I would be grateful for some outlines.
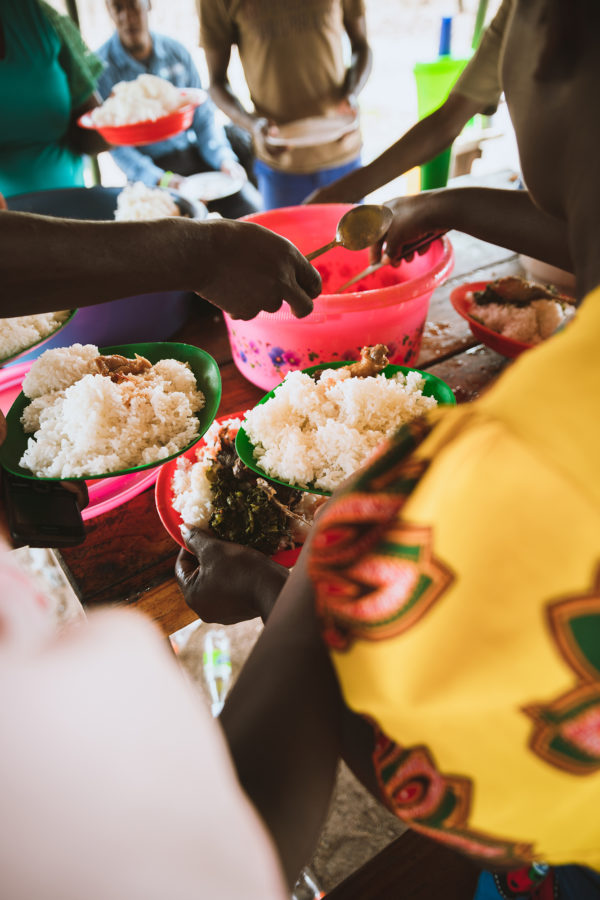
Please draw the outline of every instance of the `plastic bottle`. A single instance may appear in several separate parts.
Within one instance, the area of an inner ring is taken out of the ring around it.
[[[191,623],[172,634],[169,639],[174,652],[177,655],[184,650],[191,636],[202,623],[199,618]]]
[[[314,874],[310,868],[304,867],[301,872],[298,880],[295,885],[291,896],[291,900],[317,900],[324,897],[324,893],[318,885]]]
[[[219,715],[223,708],[224,702],[231,683],[232,671],[229,638],[223,628],[209,630],[204,639],[203,662],[204,677],[210,693],[211,703],[211,711],[214,717]]]

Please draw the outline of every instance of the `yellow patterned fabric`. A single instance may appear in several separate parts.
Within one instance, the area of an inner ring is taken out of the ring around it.
[[[348,705],[371,720],[378,739],[373,761],[384,798],[394,812],[421,831],[475,857],[486,866],[513,865],[532,859],[556,864],[578,862],[600,869],[600,484],[600,288],[589,295],[569,328],[520,357],[486,395],[471,405],[438,413],[432,422],[403,429],[349,488],[324,510],[313,544],[310,566],[322,628]]]

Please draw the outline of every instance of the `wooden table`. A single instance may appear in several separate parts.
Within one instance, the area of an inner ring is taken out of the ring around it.
[[[84,605],[115,603],[135,607],[152,617],[166,634],[170,634],[192,621],[196,617],[185,604],[173,576],[173,570],[178,548],[162,526],[155,508],[153,489],[149,489],[121,507],[86,523],[87,538],[81,546],[62,550],[62,559],[75,589]],[[454,287],[468,281],[483,280],[521,271],[516,257],[505,250],[458,233],[449,235],[454,246],[455,266],[450,279],[434,293],[430,305],[418,366],[438,375],[452,387],[459,402],[471,401],[497,376],[508,362],[503,358],[475,341],[466,323],[451,307],[448,296]],[[250,383],[240,374],[232,361],[225,325],[220,313],[199,302],[199,309],[173,338],[203,347],[215,358],[220,367],[223,386],[219,415],[228,414],[253,406],[265,392]]]
[[[117,510],[88,522],[86,543],[62,552],[63,562],[84,605],[115,603],[135,607],[153,618],[167,636],[196,618],[185,604],[172,574],[178,548],[162,526],[154,505],[154,492],[151,488]],[[494,380],[509,362],[475,341],[465,321],[455,313],[449,302],[450,291],[459,284],[523,272],[516,256],[504,250],[455,232],[450,235],[455,250],[455,266],[450,278],[432,297],[418,365],[444,379],[453,389],[459,402],[471,401]],[[327,895],[333,900],[466,900],[472,898],[479,870],[464,858],[412,832],[407,832]],[[203,347],[217,360],[221,371],[223,390],[219,415],[233,413],[253,405],[265,393],[245,380],[234,366],[222,315],[203,305],[174,338]]]

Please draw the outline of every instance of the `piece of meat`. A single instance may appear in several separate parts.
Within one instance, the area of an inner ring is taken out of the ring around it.
[[[131,376],[139,375],[150,369],[152,364],[145,358],[135,353],[135,359],[130,359],[119,354],[108,356],[99,355],[94,361],[100,374],[111,378],[114,383],[121,383],[126,380],[131,380]]]
[[[377,345],[363,347],[361,351],[361,359],[348,367],[351,376],[358,377],[370,377],[378,374],[387,366],[389,361],[388,356],[389,350],[387,346],[382,344],[375,344]]]
[[[555,288],[547,287],[527,280],[517,276],[506,276],[489,283],[483,291],[474,293],[475,302],[481,305],[495,302],[518,306],[525,306],[535,300],[544,299],[573,303],[573,299],[565,295],[560,294]]]

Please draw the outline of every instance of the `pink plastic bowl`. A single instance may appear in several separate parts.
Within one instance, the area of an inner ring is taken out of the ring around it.
[[[287,303],[275,314],[261,313],[250,321],[236,320],[225,314],[233,359],[240,372],[252,383],[268,391],[279,383],[288,371],[335,360],[356,359],[362,346],[385,342],[390,351],[390,363],[410,365],[417,361],[430,298],[434,290],[446,280],[453,266],[453,251],[449,240],[444,237],[435,241],[425,254],[394,268],[385,266],[342,294],[330,293],[368,265],[368,250],[356,252],[335,248],[313,263],[323,278],[323,293],[316,299],[313,313],[302,319],[294,318]],[[305,254],[332,240],[338,220],[351,206],[344,203],[283,208],[249,216],[244,220],[257,223],[289,239]]]

